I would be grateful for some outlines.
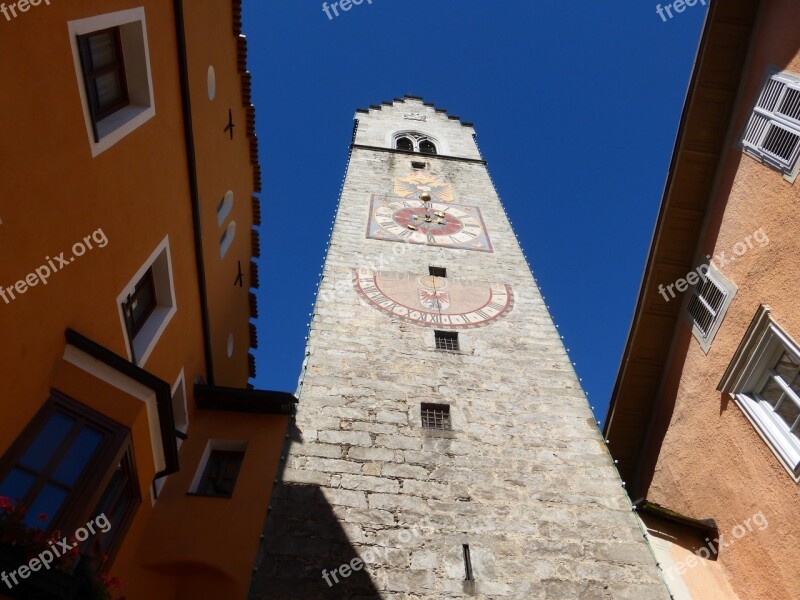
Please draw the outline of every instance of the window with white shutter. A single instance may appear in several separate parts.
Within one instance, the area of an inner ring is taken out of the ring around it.
[[[800,77],[778,72],[769,78],[761,93],[745,130],[742,142],[744,148],[747,153],[787,175],[794,172],[800,153]]]
[[[691,320],[693,333],[704,352],[708,352],[728,308],[737,290],[736,286],[725,278],[713,264],[709,264],[707,270],[699,276],[697,283],[691,287],[686,309]]]

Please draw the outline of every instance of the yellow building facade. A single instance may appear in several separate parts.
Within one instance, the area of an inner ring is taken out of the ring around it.
[[[157,0],[68,2],[19,0],[0,5],[0,27],[2,135],[0,139],[0,337],[0,530],[0,597],[41,598],[246,598],[294,396],[251,389],[247,380],[255,375],[254,360],[257,274],[260,172],[240,1],[161,2]],[[122,581],[123,588],[100,591],[111,577]]]

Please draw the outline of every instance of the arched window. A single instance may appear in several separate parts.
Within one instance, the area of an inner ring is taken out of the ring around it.
[[[437,150],[435,144],[427,139],[420,142],[419,147],[421,153],[428,154],[437,155]]]
[[[402,137],[397,140],[396,144],[396,148],[399,150],[410,151],[414,151],[413,141],[407,137]]]
[[[220,258],[224,258],[233,241],[235,235],[236,227],[236,221],[231,221],[226,229],[222,235],[220,241]]]
[[[234,196],[232,191],[227,191],[223,198],[219,203],[217,208],[217,212],[218,226],[221,226],[227,217],[230,213],[232,209],[233,205]]]

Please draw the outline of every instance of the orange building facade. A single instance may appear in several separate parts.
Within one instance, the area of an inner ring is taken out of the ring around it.
[[[603,433],[641,516],[675,599],[739,598],[747,600],[797,598],[800,590],[800,487],[800,305],[797,292],[800,279],[800,223],[796,212],[800,197],[796,180],[800,167],[800,5],[790,0],[721,0],[711,5],[689,90],[631,329]]]
[[[0,138],[0,254],[0,333],[4,342],[0,351],[0,598],[245,599],[294,398],[291,394],[253,390],[247,380],[255,375],[254,360],[257,274],[260,173],[239,0],[206,0],[165,2],[18,0],[0,5],[3,134]]]

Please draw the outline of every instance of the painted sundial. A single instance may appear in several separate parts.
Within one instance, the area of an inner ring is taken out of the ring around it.
[[[354,275],[354,283],[360,295],[366,299],[371,306],[390,316],[419,325],[448,329],[458,329],[482,327],[508,314],[513,307],[513,294],[509,284],[493,283],[397,272],[377,272],[367,268],[358,268]]]
[[[373,195],[370,204],[370,211],[367,238],[423,244],[478,251],[493,252],[480,211],[477,207],[379,195]]]
[[[394,192],[395,196],[404,198],[417,197],[423,193],[429,193],[433,201],[450,203],[455,200],[455,196],[453,186],[442,178],[425,171],[415,171],[406,176],[394,179]]]

